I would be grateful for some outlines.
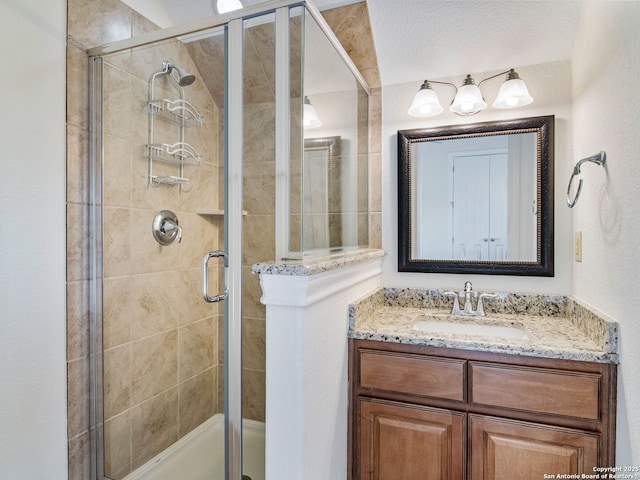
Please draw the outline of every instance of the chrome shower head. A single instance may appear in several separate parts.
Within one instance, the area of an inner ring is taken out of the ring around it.
[[[166,73],[170,73],[175,70],[178,75],[178,85],[182,87],[192,85],[196,79],[195,75],[190,73],[178,66],[170,63],[171,62],[163,61],[163,69]]]
[[[193,84],[196,79],[195,75],[192,74],[177,66],[173,66],[173,69],[177,71],[179,77],[178,84],[182,87],[187,86]]]

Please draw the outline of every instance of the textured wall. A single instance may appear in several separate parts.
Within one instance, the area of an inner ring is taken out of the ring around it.
[[[65,271],[65,210],[64,206],[65,142],[64,119],[65,65],[65,1],[37,0],[26,2],[9,0],[0,3],[0,40],[3,63],[10,72],[0,79],[3,106],[0,114],[3,174],[0,180],[0,211],[7,228],[0,242],[0,302],[2,306],[0,325],[0,453],[1,477],[14,480],[45,478],[63,480],[67,478],[66,450],[65,329],[64,275]]]
[[[640,462],[640,378],[637,371],[640,355],[636,343],[640,335],[637,302],[631,292],[637,283],[640,266],[640,225],[638,214],[640,202],[640,164],[638,160],[640,141],[637,130],[640,119],[640,109],[634,87],[640,74],[640,38],[636,32],[640,21],[640,4],[636,2],[586,2],[574,51],[573,74],[574,118],[574,162],[604,149],[608,155],[606,169],[588,163],[581,168],[584,182],[580,199],[572,211],[574,230],[583,233],[583,262],[574,264],[574,292],[576,296],[620,322],[620,359],[618,393],[617,462],[618,466],[637,466]]]

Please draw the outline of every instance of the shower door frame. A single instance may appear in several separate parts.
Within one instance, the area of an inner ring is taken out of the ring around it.
[[[138,47],[147,46],[184,35],[191,35],[221,27],[225,27],[225,146],[224,150],[225,192],[225,250],[228,256],[227,278],[229,290],[225,305],[225,480],[242,480],[242,254],[243,120],[243,44],[244,22],[256,17],[275,13],[276,35],[276,92],[275,101],[276,123],[276,212],[287,212],[287,215],[276,215],[276,251],[278,259],[289,249],[289,185],[290,137],[289,28],[290,10],[299,6],[314,19],[361,86],[370,93],[366,82],[316,7],[306,0],[272,0],[251,7],[152,32],[87,50],[90,61],[90,134],[89,189],[90,193],[89,216],[90,233],[89,258],[90,353],[92,360],[90,370],[91,466],[93,478],[100,480],[108,479],[104,476],[103,399],[102,328],[103,314],[102,217],[103,140],[102,57]]]

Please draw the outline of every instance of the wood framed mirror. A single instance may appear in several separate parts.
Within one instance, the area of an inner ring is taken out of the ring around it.
[[[405,272],[548,276],[554,276],[553,214],[554,196],[554,116],[542,116],[511,120],[398,131],[398,271]]]

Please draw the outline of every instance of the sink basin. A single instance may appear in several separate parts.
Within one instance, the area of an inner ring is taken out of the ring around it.
[[[413,326],[413,330],[429,332],[469,335],[491,337],[496,337],[508,339],[520,339],[525,340],[529,338],[526,330],[521,328],[508,326],[491,325],[479,324],[470,322],[468,323],[458,323],[443,321],[418,321]]]

